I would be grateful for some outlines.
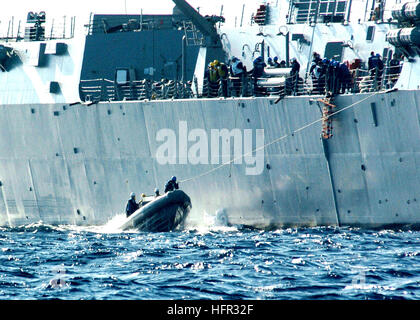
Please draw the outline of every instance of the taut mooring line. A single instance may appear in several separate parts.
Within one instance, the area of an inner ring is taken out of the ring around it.
[[[207,175],[224,167],[231,164],[236,161],[245,157],[251,155],[256,152],[280,141],[303,130],[312,126],[317,123],[322,121],[323,119],[322,117],[314,121],[301,127],[270,142],[247,153],[237,157],[216,167],[198,175],[179,181],[182,183],[188,182]],[[346,110],[350,109],[363,102],[378,94],[382,93],[386,93],[396,91],[396,89],[391,89],[389,90],[380,92],[376,92],[358,101],[331,114],[327,116],[327,119]]]

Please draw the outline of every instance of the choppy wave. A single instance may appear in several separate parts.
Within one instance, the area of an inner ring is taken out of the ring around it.
[[[123,232],[118,228],[123,220],[124,216],[116,216],[103,226],[86,227],[72,226],[53,226],[39,223],[21,227],[0,229],[0,296],[4,299],[240,299],[420,299],[420,252],[419,248],[420,232],[389,230],[376,231],[351,228],[320,227],[316,228],[292,228],[269,231],[252,230],[235,227],[215,226],[212,215],[203,218],[203,223],[189,225],[185,231],[163,233]]]

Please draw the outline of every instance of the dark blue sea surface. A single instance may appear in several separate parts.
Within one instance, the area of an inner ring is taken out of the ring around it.
[[[67,226],[55,227],[38,224],[25,227],[0,229],[0,299],[163,299],[356,299],[420,299],[420,232],[387,230],[380,231],[346,228],[319,227],[265,231],[230,228],[212,228],[163,233],[125,232],[111,232],[97,228],[84,228]]]

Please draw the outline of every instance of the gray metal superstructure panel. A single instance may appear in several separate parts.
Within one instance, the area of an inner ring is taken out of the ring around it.
[[[163,29],[165,30],[145,30],[138,32],[122,32],[107,34],[95,34],[87,35],[81,75],[81,80],[98,79],[106,79],[114,81],[116,68],[134,68],[136,75],[136,80],[146,79],[155,80],[160,80],[164,78],[176,80],[180,80],[182,73],[182,38],[184,35],[184,30]],[[186,71],[187,79],[192,79],[199,47],[197,46],[187,46],[187,60]],[[148,71],[150,68],[154,68],[154,74],[150,75]]]

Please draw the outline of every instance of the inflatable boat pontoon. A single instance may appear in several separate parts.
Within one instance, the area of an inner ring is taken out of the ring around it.
[[[186,218],[191,208],[191,200],[187,194],[180,190],[175,190],[158,197],[152,197],[151,201],[141,207],[126,219],[128,220],[121,227],[123,230],[136,229],[143,231],[160,232],[171,231],[177,229],[182,229]]]

